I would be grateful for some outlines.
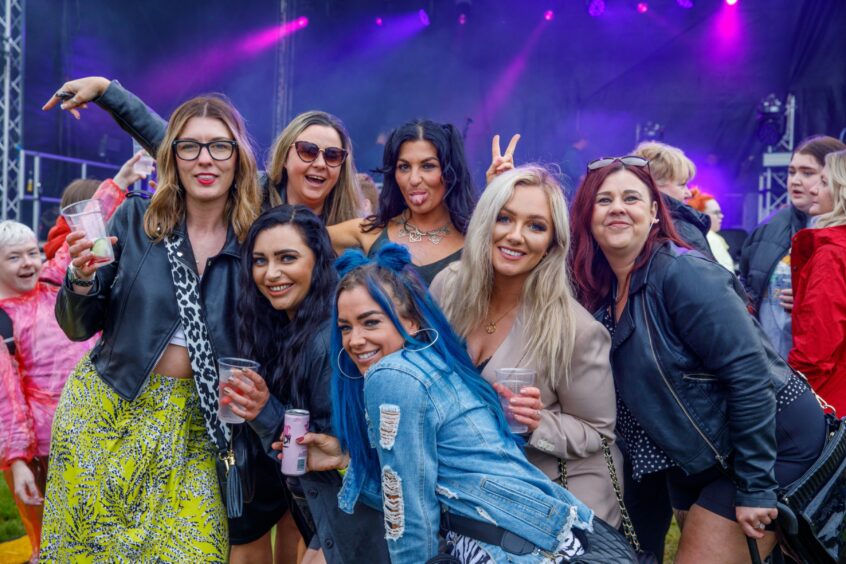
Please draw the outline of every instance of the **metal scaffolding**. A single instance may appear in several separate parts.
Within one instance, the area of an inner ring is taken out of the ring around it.
[[[794,146],[796,101],[794,95],[788,94],[785,111],[785,131],[777,145],[769,146],[762,157],[763,170],[759,176],[758,197],[758,221],[760,222],[787,202],[789,195],[787,188],[787,170],[792,154]]]
[[[294,39],[297,34],[290,34],[278,42],[276,56],[276,89],[274,93],[273,124],[274,135],[282,131],[292,118],[292,91],[291,86],[294,55]],[[280,26],[283,28],[295,18],[297,0],[280,0]]]
[[[3,219],[19,217],[22,192],[17,191],[23,173],[18,155],[23,143],[24,30],[25,4],[26,0],[0,0],[0,29],[3,43],[2,66],[2,96],[0,96],[0,119],[2,119],[2,131],[0,137],[0,215]]]

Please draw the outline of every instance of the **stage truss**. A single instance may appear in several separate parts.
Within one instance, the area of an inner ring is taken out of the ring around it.
[[[23,183],[23,172],[19,153],[23,143],[24,50],[25,0],[0,0],[0,28],[3,43],[2,66],[2,96],[0,96],[0,119],[2,119],[2,131],[0,131],[0,208],[0,215],[3,219],[19,217],[22,191],[18,189]]]
[[[787,189],[788,166],[791,158],[794,146],[796,101],[794,95],[788,94],[785,111],[785,130],[781,139],[776,145],[768,146],[762,157],[763,170],[759,176],[758,191],[758,212],[757,221],[761,221],[788,202],[789,193]]]

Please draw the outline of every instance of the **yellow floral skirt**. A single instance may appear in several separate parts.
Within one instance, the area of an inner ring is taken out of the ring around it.
[[[141,395],[133,401],[124,400],[99,378],[93,365],[86,355],[67,381],[54,418],[43,524],[41,562],[226,562],[228,557],[227,521],[216,474],[213,448],[204,428],[197,393],[192,379],[179,379],[153,374]]]

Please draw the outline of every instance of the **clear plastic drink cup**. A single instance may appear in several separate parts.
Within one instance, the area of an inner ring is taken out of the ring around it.
[[[218,389],[218,416],[220,420],[226,423],[233,424],[243,423],[245,421],[243,417],[239,416],[233,412],[230,405],[223,405],[221,401],[223,397],[222,386],[224,384],[234,377],[238,377],[235,371],[239,372],[243,369],[248,368],[257,371],[260,367],[259,363],[250,360],[231,357],[226,357],[218,359],[218,372],[219,376]]]
[[[61,211],[72,230],[85,232],[85,238],[91,241],[93,245],[91,252],[93,256],[93,265],[97,267],[103,266],[114,261],[114,251],[107,232],[100,200],[93,200],[80,201],[65,207]]]
[[[534,386],[536,378],[536,371],[532,369],[522,368],[502,368],[495,371],[496,379],[496,383],[503,385],[507,391],[505,395],[500,394],[500,402],[510,428],[512,432],[519,434],[528,432],[528,426],[524,424],[517,422],[513,417],[510,410],[510,398],[514,396],[519,396],[522,389],[526,387]]]
[[[144,177],[148,177],[152,172],[155,161],[155,159],[145,152],[133,165],[133,170],[135,173]]]

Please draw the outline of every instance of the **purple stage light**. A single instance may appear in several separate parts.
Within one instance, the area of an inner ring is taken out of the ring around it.
[[[645,2],[639,2],[636,7],[637,11],[641,14],[645,14],[648,10],[649,8],[647,3]]]
[[[304,28],[308,26],[309,22],[308,18],[304,16],[299,18],[296,21],[298,27],[300,28]]]
[[[375,24],[378,26],[382,26],[383,24],[384,23],[382,18],[380,17],[376,17],[375,20]]]
[[[461,25],[465,25],[467,21],[467,16],[465,13],[461,13],[458,17],[458,23]]]
[[[430,19],[425,9],[420,9],[418,12],[418,18],[420,22],[424,27],[430,25]]]
[[[738,0],[725,0],[727,5],[732,6],[736,4],[737,4]]]
[[[544,14],[544,19],[547,21],[552,21],[554,18],[554,12],[551,10],[546,10]]]
[[[590,16],[594,17],[598,17],[604,14],[606,7],[605,0],[587,0],[587,9]]]
[[[693,0],[676,0],[678,6],[685,9],[689,9],[693,8],[694,3]]]

